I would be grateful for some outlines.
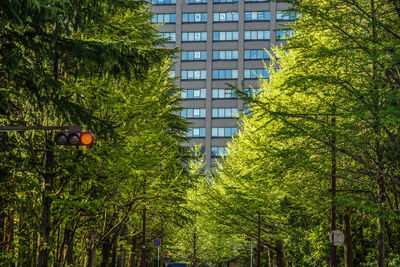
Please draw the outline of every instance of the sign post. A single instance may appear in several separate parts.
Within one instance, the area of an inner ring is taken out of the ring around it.
[[[160,259],[160,249],[161,241],[159,239],[155,239],[153,242],[154,246],[156,246],[158,249],[157,263],[157,267],[160,267],[159,261]]]

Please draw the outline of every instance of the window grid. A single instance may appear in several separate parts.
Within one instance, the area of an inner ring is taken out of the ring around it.
[[[203,108],[190,108],[188,109],[182,109],[181,112],[181,117],[188,118],[205,118],[206,114],[206,110]]]
[[[224,12],[222,13],[213,13],[213,21],[216,22],[227,22],[238,21],[238,12]]]
[[[212,92],[212,98],[237,98],[237,94],[235,90],[233,89],[213,89]]]
[[[296,20],[297,18],[297,13],[294,11],[284,10],[286,11],[276,11],[276,19],[277,21],[284,20]]]
[[[290,30],[279,30],[281,31],[276,31],[276,40],[286,40],[287,38],[292,36],[293,32]]]
[[[207,32],[182,32],[182,42],[200,41],[206,41],[207,39]]]
[[[155,5],[163,5],[176,4],[176,0],[152,0],[152,4]]]
[[[269,40],[270,38],[270,31],[245,31],[245,36],[244,40]]]
[[[244,58],[245,60],[262,59],[269,59],[270,57],[266,50],[262,49],[251,49],[249,50],[244,50]]]
[[[226,128],[212,128],[212,137],[232,137],[232,136],[237,134],[237,127],[228,127]]]
[[[176,21],[176,14],[172,13],[170,14],[155,14],[152,19],[152,23],[175,23]]]
[[[245,69],[244,72],[244,78],[247,79],[259,79],[261,75],[262,77],[263,78],[268,78],[269,76],[269,74],[267,70],[265,69]]]
[[[212,117],[215,118],[237,118],[238,116],[238,109],[236,108],[214,108],[216,109],[212,109]]]
[[[204,50],[202,51],[183,51],[182,54],[181,60],[184,61],[193,61],[195,60],[200,61],[204,61],[207,59],[206,56],[206,51]]]
[[[212,2],[217,3],[236,3],[239,1],[237,0],[215,0]]]
[[[188,0],[188,4],[200,4],[207,3],[208,0]]]
[[[182,22],[185,23],[192,23],[203,22],[207,22],[207,13],[183,13],[182,16]]]
[[[175,42],[176,40],[176,33],[174,32],[165,32],[163,33],[159,33],[159,36],[162,38],[167,38],[170,40],[167,42]]]
[[[206,97],[206,89],[204,88],[200,88],[202,89],[187,89],[182,91],[181,93],[181,97],[185,99],[205,99]]]
[[[252,96],[256,95],[260,93],[260,88],[245,88],[244,91],[247,95]]]
[[[206,79],[206,70],[182,70],[181,73],[181,80],[191,80]]]
[[[213,157],[217,157],[226,156],[228,151],[228,148],[227,147],[213,146],[211,149],[211,156]]]
[[[205,128],[188,128],[187,137],[205,137]]]
[[[212,79],[237,79],[238,77],[238,70],[228,69],[219,69],[217,70],[213,70],[213,74]]]
[[[213,60],[237,60],[238,58],[238,51],[236,50],[214,50],[213,53]]]
[[[245,12],[245,21],[266,21],[270,20],[270,12],[268,11],[252,11],[250,12]]]
[[[237,41],[238,39],[238,31],[229,31],[227,32],[213,32],[213,40],[216,41]]]

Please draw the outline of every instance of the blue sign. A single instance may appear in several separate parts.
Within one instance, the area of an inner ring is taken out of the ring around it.
[[[161,241],[159,239],[155,239],[153,242],[154,246],[156,246],[157,247],[161,245]]]

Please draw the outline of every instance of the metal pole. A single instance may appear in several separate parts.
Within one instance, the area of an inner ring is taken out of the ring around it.
[[[332,132],[331,158],[331,194],[332,198],[331,217],[331,231],[337,230],[336,229],[336,208],[335,204],[336,188],[336,149],[335,145],[336,137],[334,132]],[[331,257],[330,266],[333,267],[337,267],[336,248],[336,247],[332,241],[331,246]],[[336,119],[335,121],[335,117],[334,116],[331,120],[332,129],[334,130]]]
[[[158,246],[158,253],[157,262],[157,266],[160,267],[159,263],[160,257],[160,246]]]
[[[0,126],[0,132],[17,131],[37,130],[62,130],[67,129],[70,131],[82,131],[82,126],[77,125],[73,125],[71,126]]]

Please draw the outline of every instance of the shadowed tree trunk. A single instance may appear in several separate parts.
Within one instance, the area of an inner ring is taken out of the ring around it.
[[[348,209],[346,209],[345,208],[343,220],[344,219],[343,229],[345,237],[344,244],[345,267],[353,267],[353,252],[352,243],[351,224],[351,217]]]
[[[268,249],[268,265],[269,267],[273,267],[274,265],[274,254],[272,249]]]
[[[282,242],[280,241],[278,241],[276,248],[276,261],[277,267],[284,267],[284,263],[283,250]]]

